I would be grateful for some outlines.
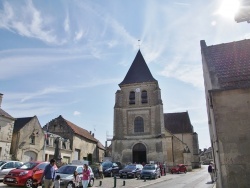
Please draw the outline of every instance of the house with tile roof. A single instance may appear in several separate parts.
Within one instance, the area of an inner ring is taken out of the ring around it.
[[[94,137],[94,133],[88,131],[78,126],[64,118],[60,115],[60,116],[54,119],[53,119],[46,125],[43,128],[44,131],[48,131],[50,133],[58,135],[66,140],[69,140],[70,146],[69,144],[69,148],[72,152],[70,157],[67,156],[67,161],[71,162],[73,160],[87,160],[91,162],[98,162],[102,161],[104,156],[105,150],[104,146],[101,144],[99,140]],[[64,160],[64,156],[62,156],[62,160]]]
[[[3,110],[1,106],[3,97],[3,94],[0,93],[0,160],[9,160],[11,159],[10,150],[11,145],[12,135],[14,124],[15,118],[14,118],[5,111]]]
[[[119,85],[120,89],[116,93],[114,111],[114,125],[111,156],[114,161],[119,161],[123,163],[148,163],[151,161],[168,164],[168,166],[172,166],[181,163],[187,164],[192,170],[191,161],[191,154],[187,144],[185,143],[165,128],[164,123],[163,105],[161,97],[161,91],[158,82],[151,73],[144,59],[140,50],[139,50],[126,75],[122,82]]]
[[[164,125],[166,130],[168,130],[183,142],[187,144],[191,154],[191,160],[192,168],[198,168],[200,167],[199,148],[198,135],[194,130],[190,120],[188,112],[179,112],[177,113],[164,113]]]
[[[10,153],[12,154],[12,159],[15,160],[19,160],[25,162],[33,160],[37,160],[42,161],[43,159],[44,136],[44,134],[38,119],[37,116],[32,116],[34,117],[30,117],[16,118],[14,125],[13,134],[12,138],[11,143]]]
[[[205,89],[206,102],[209,128],[212,149],[216,170],[217,179],[216,183],[218,188],[250,187],[250,182],[247,177],[250,173],[249,163],[250,165],[250,136],[249,132],[250,112],[250,39],[227,43],[208,46],[204,40],[200,41]]]

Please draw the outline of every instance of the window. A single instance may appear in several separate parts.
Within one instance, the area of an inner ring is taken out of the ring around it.
[[[33,144],[34,146],[35,142],[35,136],[32,134],[30,137],[30,144]]]
[[[129,97],[129,104],[135,104],[135,92],[133,91],[131,91]]]
[[[143,90],[145,91],[142,91],[141,96],[141,103],[148,103],[147,95],[147,91]]]
[[[136,133],[140,132],[144,132],[144,125],[143,118],[141,117],[136,117],[134,121],[134,132]]]

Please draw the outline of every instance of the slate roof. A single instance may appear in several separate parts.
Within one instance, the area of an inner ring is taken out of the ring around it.
[[[165,129],[169,130],[172,134],[185,133],[193,133],[193,126],[191,124],[190,119],[188,113],[189,112],[180,112],[178,113],[164,113],[164,123]]]
[[[16,119],[14,118],[2,109],[0,107],[0,116],[7,117],[5,118],[14,119],[12,120]]]
[[[31,121],[34,117],[26,117],[22,118],[16,118],[14,125],[14,127],[13,132],[15,133],[22,129],[27,123]]]
[[[98,142],[98,140],[93,137],[88,131],[80,127],[69,121],[65,119],[61,116],[65,121],[69,127],[73,130],[74,133],[80,135],[78,136],[82,136],[86,138],[95,142]]]
[[[140,50],[139,50],[135,58],[126,75],[124,79],[119,85],[119,86],[127,84],[141,83],[146,82],[156,82],[158,81],[154,79],[143,57]]]
[[[219,80],[218,81],[219,88],[215,89],[229,89],[250,88],[250,39],[246,39],[248,40],[244,40],[228,43],[215,45],[211,46],[207,46],[204,40],[200,41],[201,49],[204,58],[209,70],[211,79]]]

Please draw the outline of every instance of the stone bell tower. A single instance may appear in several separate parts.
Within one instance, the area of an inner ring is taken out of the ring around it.
[[[161,91],[157,82],[152,75],[142,55],[140,50],[139,50],[134,60],[123,81],[119,84],[120,90],[117,90],[116,94],[114,110],[114,125],[112,147],[112,156],[114,160],[124,162],[122,163],[133,162],[140,163],[155,160],[161,161],[166,159],[166,154],[163,154],[164,146],[162,139],[164,136],[165,130],[164,125],[163,106],[161,98]]]

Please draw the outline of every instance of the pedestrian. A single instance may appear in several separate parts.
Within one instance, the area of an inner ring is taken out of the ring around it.
[[[57,175],[54,182],[54,188],[60,188],[60,177],[61,179],[60,175]]]
[[[79,188],[79,185],[81,180],[80,176],[79,176],[77,171],[74,171],[73,177],[72,182],[73,180],[73,187],[78,188]]]
[[[44,187],[47,188],[53,188],[54,184],[55,174],[55,170],[54,166],[55,164],[55,160],[53,159],[51,159],[49,164],[45,167],[44,172],[42,178],[42,180],[44,176]]]
[[[215,172],[213,162],[210,162],[209,166],[208,167],[208,173],[210,174],[211,178],[211,182],[213,183],[215,179],[214,174]]]
[[[82,184],[83,188],[87,188],[88,186],[90,175],[90,171],[88,169],[88,165],[86,164],[84,164],[83,175],[82,180]]]
[[[101,163],[100,163],[98,168],[99,178],[103,179],[103,168]]]

